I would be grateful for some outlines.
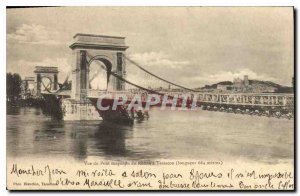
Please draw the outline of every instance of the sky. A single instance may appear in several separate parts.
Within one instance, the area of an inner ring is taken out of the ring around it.
[[[128,48],[125,54],[148,70],[166,79],[187,87],[194,88],[222,81],[233,81],[234,78],[248,75],[249,79],[268,80],[284,85],[291,86],[292,78],[294,74],[294,50],[293,9],[289,7],[58,7],[50,8],[7,9],[7,72],[19,73],[22,77],[34,75],[33,71],[35,66],[59,66],[59,79],[61,83],[70,71],[73,57],[70,46],[76,33],[86,33],[103,35],[122,36],[126,37],[125,41]],[[138,80],[143,77],[129,71],[134,68],[127,66],[127,75]]]

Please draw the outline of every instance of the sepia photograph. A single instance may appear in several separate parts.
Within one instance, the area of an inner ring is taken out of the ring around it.
[[[76,7],[6,7],[6,185],[8,190],[198,190],[252,191],[256,190],[295,191],[295,62],[294,7],[144,7],[120,7],[80,6]]]

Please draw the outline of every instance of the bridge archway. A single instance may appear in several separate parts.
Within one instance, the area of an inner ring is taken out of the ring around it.
[[[77,34],[73,37],[75,42],[70,46],[73,52],[72,75],[72,84],[71,97],[76,100],[85,100],[89,89],[89,81],[91,76],[90,73],[90,64],[93,62],[102,62],[105,66],[106,71],[107,69],[108,86],[110,86],[112,91],[117,91],[124,90],[125,86],[124,82],[114,77],[110,77],[110,73],[114,73],[121,77],[125,77],[126,73],[125,68],[125,61],[124,57],[126,49],[129,47],[125,45],[125,37],[108,36],[88,34]]]
[[[88,63],[88,69],[90,73],[89,80],[89,89],[106,90],[111,90],[113,86],[109,86],[109,82],[111,78],[110,75],[110,74],[112,70],[112,60],[107,57],[102,55],[100,55],[93,57]]]
[[[41,92],[46,91],[51,91],[52,89],[52,85],[53,81],[51,77],[47,76],[42,76],[41,79],[41,85],[42,83],[41,88]]]

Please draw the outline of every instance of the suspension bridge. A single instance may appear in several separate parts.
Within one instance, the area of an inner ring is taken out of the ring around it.
[[[72,71],[66,78],[62,84],[58,84],[57,77],[57,70],[48,70],[48,72],[43,74],[41,69],[36,72],[38,80],[37,89],[44,95],[54,95],[62,100],[66,115],[73,116],[69,119],[74,119],[84,120],[88,116],[94,116],[95,107],[102,118],[113,119],[118,119],[118,116],[123,115],[121,111],[101,111],[96,107],[99,96],[110,93],[112,98],[121,95],[125,95],[129,101],[137,94],[141,95],[144,103],[148,94],[154,94],[167,97],[167,101],[171,101],[174,97],[178,97],[176,107],[181,107],[184,100],[187,106],[191,105],[193,100],[196,99],[196,105],[208,110],[255,114],[277,115],[293,115],[294,103],[294,94],[268,93],[206,93],[197,91],[160,76],[147,69],[142,65],[128,57],[124,52],[129,48],[125,44],[125,37],[106,36],[86,34],[76,34],[74,37],[74,42],[70,47],[73,53],[74,62],[72,65]],[[101,90],[91,88],[91,83],[101,72],[105,72],[106,76],[106,88]],[[91,75],[91,66],[93,62],[100,68]],[[65,88],[70,77],[72,81],[71,90]],[[44,84],[42,77],[47,77],[50,81],[48,84]],[[130,68],[131,74],[126,73]],[[41,92],[41,86],[45,89]]]

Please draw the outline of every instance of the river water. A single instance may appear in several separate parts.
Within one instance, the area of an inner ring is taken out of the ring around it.
[[[45,116],[39,108],[28,108],[11,108],[7,110],[7,156],[11,158],[71,158],[80,161],[89,158],[97,158],[111,160],[144,160],[167,159],[228,160],[242,159],[273,164],[293,160],[294,154],[294,121],[292,120],[253,116],[229,113],[206,111],[161,111],[157,107],[150,111],[150,118],[141,122],[136,122],[132,125],[118,125],[99,121],[65,122],[53,120],[49,117]]]

